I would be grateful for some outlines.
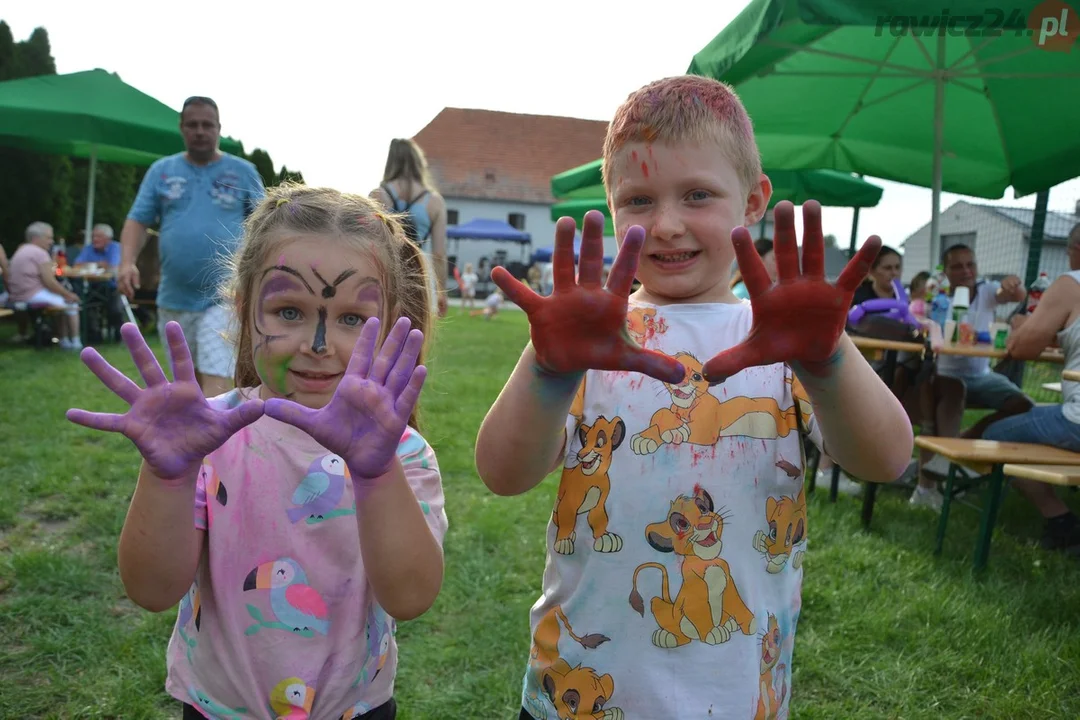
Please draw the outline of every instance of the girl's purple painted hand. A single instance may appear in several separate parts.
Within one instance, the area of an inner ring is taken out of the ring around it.
[[[121,433],[136,445],[152,473],[165,480],[195,480],[199,468],[205,457],[218,448],[236,432],[259,418],[263,413],[263,401],[250,400],[232,409],[218,411],[209,405],[196,379],[194,365],[180,325],[169,321],[165,331],[175,373],[174,383],[168,381],[160,365],[136,326],[126,322],[121,329],[121,334],[147,387],[143,389],[110,364],[94,348],[85,348],[81,354],[82,361],[106,386],[131,406],[125,414],[94,413],[79,409],[69,409],[65,416],[72,422],[93,429]]]
[[[364,324],[347,368],[330,402],[321,409],[311,409],[289,400],[275,398],[265,401],[265,414],[301,429],[326,448],[344,458],[354,481],[372,480],[388,472],[396,456],[397,449],[426,377],[426,367],[416,365],[423,342],[423,332],[410,329],[411,321],[403,317],[398,320],[387,336],[377,357],[375,353],[380,327],[379,318],[368,319]]]

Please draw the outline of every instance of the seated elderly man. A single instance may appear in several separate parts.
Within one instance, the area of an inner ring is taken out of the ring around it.
[[[48,306],[66,309],[58,330],[61,348],[80,350],[82,345],[79,335],[78,296],[60,284],[55,274],[55,266],[49,252],[53,244],[53,227],[45,222],[34,222],[25,230],[25,241],[12,256],[9,263],[10,275],[8,288],[11,304],[25,303],[30,306]]]
[[[121,247],[119,242],[115,241],[112,227],[107,224],[97,224],[93,228],[90,242],[83,247],[74,262],[75,268],[84,268],[89,265],[96,265],[114,274],[117,272],[121,259]],[[117,288],[117,282],[115,278],[107,281],[88,281],[88,298],[91,303],[105,308],[108,324],[118,334],[123,315],[123,307]]]
[[[937,363],[938,373],[963,381],[966,391],[966,403],[968,407],[990,408],[995,411],[978,422],[961,435],[967,438],[979,438],[988,426],[1007,417],[1027,412],[1033,407],[1033,402],[1007,377],[990,369],[990,358],[952,355],[940,355]],[[1026,292],[1018,276],[1013,275],[1003,278],[1000,283],[991,281],[977,282],[978,270],[975,255],[971,249],[963,245],[955,245],[946,250],[943,256],[944,271],[954,293],[957,287],[964,286],[970,289],[970,313],[975,332],[989,332],[998,305],[1024,300]]]

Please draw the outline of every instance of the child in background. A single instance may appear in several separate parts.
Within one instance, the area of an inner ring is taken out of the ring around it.
[[[466,263],[465,267],[465,271],[462,277],[462,295],[464,308],[472,308],[474,305],[478,277],[474,270],[472,263]]]
[[[472,311],[469,316],[475,316],[481,314],[485,317],[485,320],[491,320],[498,312],[503,298],[502,291],[497,288],[485,299],[485,306],[482,310]]]
[[[173,321],[165,327],[175,380],[169,382],[136,327],[126,323],[121,331],[147,387],[141,389],[89,348],[81,356],[100,381],[132,406],[123,416],[69,410],[68,419],[94,429],[121,432],[138,447],[144,460],[119,543],[119,569],[129,598],[154,613],[181,604],[167,654],[167,692],[185,704],[183,718],[240,716],[239,707],[258,717],[383,720],[395,717],[393,691],[397,662],[394,621],[416,618],[430,607],[439,592],[443,573],[441,542],[447,526],[439,470],[433,451],[417,430],[417,402],[427,372],[421,364],[431,304],[422,252],[372,200],[325,189],[285,184],[273,189],[248,219],[227,296],[241,319],[235,390],[207,401],[199,389],[182,329]]]
[[[546,537],[547,557],[541,594],[531,613],[532,644],[524,679],[520,717],[705,718],[775,717],[787,713],[793,640],[800,609],[806,526],[801,435],[805,434],[860,479],[888,483],[902,474],[912,454],[912,430],[901,406],[842,331],[852,296],[881,243],[872,236],[832,287],[825,280],[820,205],[805,203],[802,271],[791,203],[775,207],[775,254],[779,282],[773,285],[745,227],[760,222],[771,194],[746,112],[729,86],[699,76],[663,79],[631,94],[610,124],[603,151],[604,175],[620,249],[606,286],[601,285],[604,217],[594,210],[585,216],[576,278],[571,218],[556,224],[554,294],[541,298],[498,268],[493,280],[529,315],[531,341],[479,430],[475,460],[480,477],[496,495],[520,495],[561,467],[561,480]],[[729,272],[736,254],[751,300],[741,303],[730,291]],[[635,274],[642,286],[627,300]],[[651,324],[627,321],[649,314]]]
[[[920,320],[924,320],[928,318],[927,294],[927,284],[930,278],[930,273],[926,271],[922,271],[913,278],[909,286],[909,308],[913,316]]]

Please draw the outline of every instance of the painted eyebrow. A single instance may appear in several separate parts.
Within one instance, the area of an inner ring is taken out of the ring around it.
[[[294,276],[300,280],[310,294],[314,295],[316,294],[310,285],[302,275],[298,271],[291,267],[283,264],[279,264],[266,269],[263,273],[263,278],[267,274],[275,270],[278,270]]]

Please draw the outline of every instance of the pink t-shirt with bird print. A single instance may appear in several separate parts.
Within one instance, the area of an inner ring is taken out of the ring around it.
[[[370,589],[360,552],[353,487],[343,460],[291,425],[264,416],[236,434],[203,462],[197,484],[194,523],[207,534],[195,582],[182,601],[167,653],[167,692],[211,718],[278,718],[321,720],[349,718],[384,704],[392,696],[397,662],[394,621],[378,606]],[[408,427],[399,444],[398,456],[435,539],[441,544],[448,525],[439,470],[433,450],[416,430]],[[232,407],[255,394],[255,390],[232,391],[209,401],[217,407]]]

